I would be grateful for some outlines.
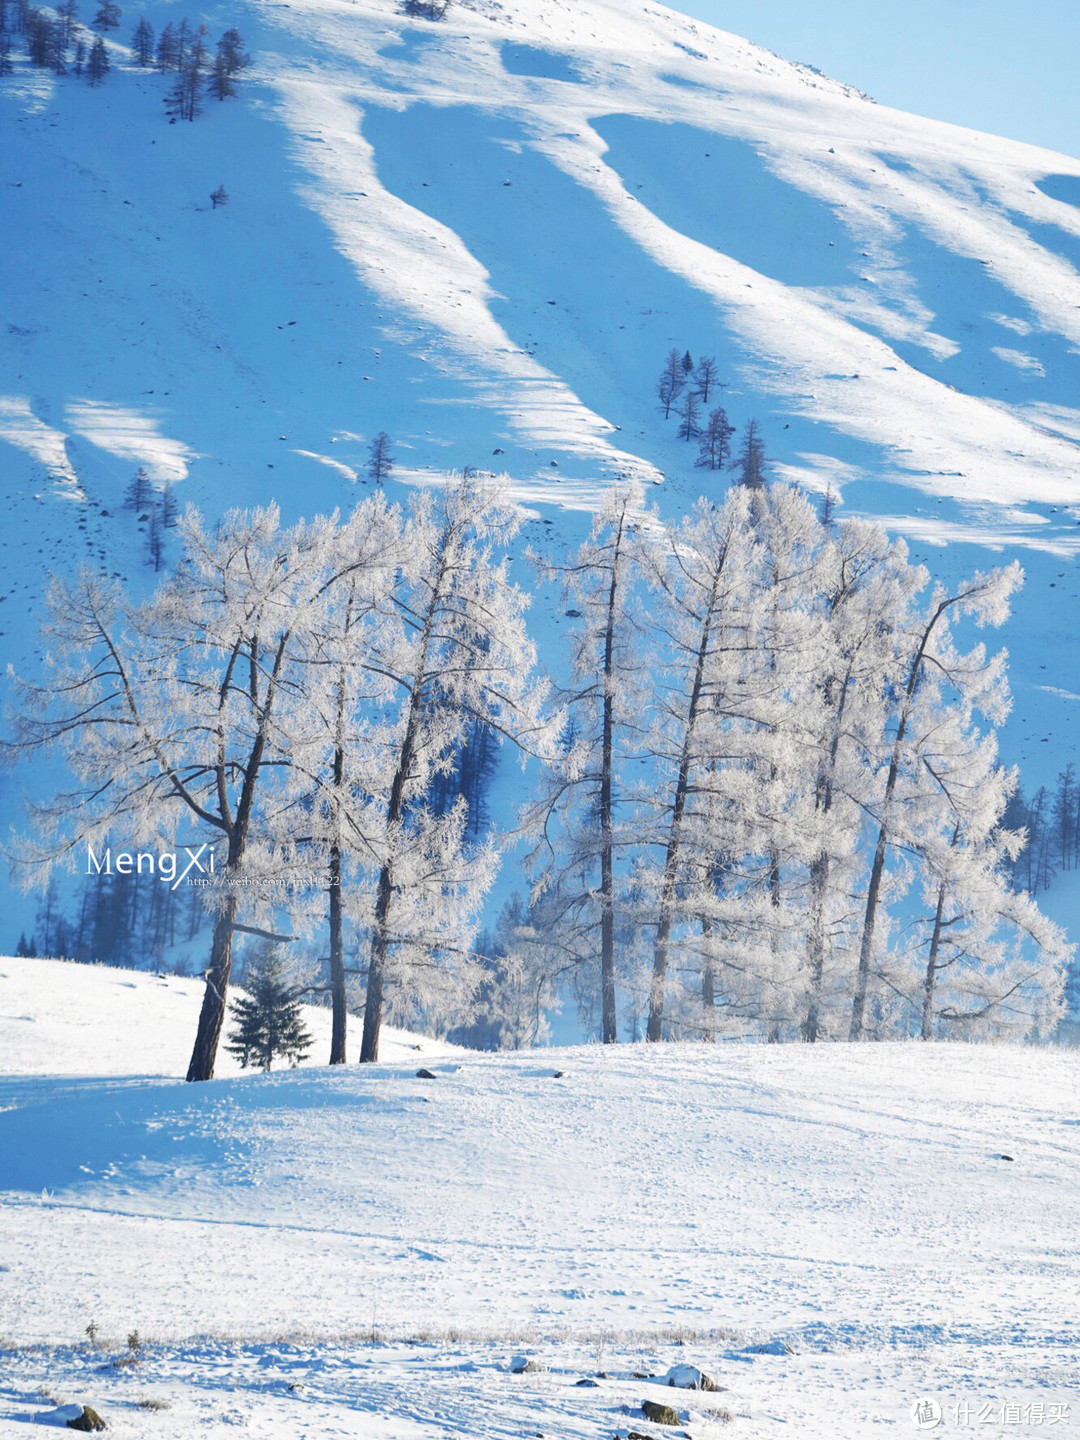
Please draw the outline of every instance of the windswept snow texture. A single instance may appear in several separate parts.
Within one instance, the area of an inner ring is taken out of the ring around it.
[[[910,1426],[909,1406],[921,1394],[952,1404],[1069,1403],[1074,1407],[1080,1243],[1074,1216],[1080,1133],[1076,1117],[1077,1051],[915,1044],[585,1048],[549,1054],[449,1054],[427,1060],[435,1080],[417,1079],[415,1062],[286,1071],[186,1086],[170,1080],[5,1078],[0,1086],[0,1334],[8,1345],[77,1345],[91,1320],[112,1354],[135,1327],[151,1350],[131,1372],[99,1372],[101,1354],[65,1348],[7,1356],[0,1419],[28,1418],[41,1387],[108,1409],[124,1434],[181,1434],[192,1421],[247,1423],[262,1435],[610,1434],[628,1429],[645,1394],[690,1411],[692,1435],[718,1433],[707,1406],[729,1404],[740,1434],[863,1437],[874,1423]],[[38,1071],[50,1069],[48,1007],[63,1000],[41,962],[0,961],[0,996],[35,987],[41,1042]],[[113,1070],[107,1015],[117,996],[112,973],[91,969],[70,982]],[[690,1360],[730,1389],[728,1397],[659,1393],[629,1373],[664,1369]],[[550,1369],[536,1378],[505,1375],[510,1358],[523,1343]],[[156,1393],[172,1400],[176,1415],[140,1419],[133,1402]],[[172,1023],[146,992],[143,1028],[164,1038]],[[600,1368],[613,1378],[577,1395],[574,1381]],[[391,1347],[364,1347],[374,1329]]]

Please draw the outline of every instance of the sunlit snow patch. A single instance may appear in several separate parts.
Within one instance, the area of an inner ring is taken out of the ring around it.
[[[118,458],[130,461],[145,468],[152,483],[159,485],[175,483],[188,477],[188,463],[196,456],[186,444],[158,433],[157,420],[151,414],[102,401],[78,400],[67,406],[67,417],[72,429],[84,439]]]
[[[61,480],[73,486],[78,486],[78,478],[67,455],[65,433],[50,426],[36,416],[27,397],[15,396],[0,396],[0,438],[23,450],[47,470],[50,478]]]

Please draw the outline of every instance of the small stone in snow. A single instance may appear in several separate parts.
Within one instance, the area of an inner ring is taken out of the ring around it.
[[[674,1408],[649,1400],[645,1400],[642,1405],[642,1410],[646,1418],[656,1424],[675,1426],[681,1423],[680,1416]]]
[[[426,1068],[422,1067],[416,1073],[416,1078],[433,1080],[436,1078],[435,1074]]]
[[[107,1428],[106,1424],[95,1410],[88,1406],[76,1407],[81,1412],[74,1418],[66,1419],[66,1427],[83,1432],[103,1431]]]
[[[514,1374],[521,1374],[538,1373],[544,1370],[543,1364],[537,1360],[529,1357],[518,1355],[511,1360],[510,1371]]]

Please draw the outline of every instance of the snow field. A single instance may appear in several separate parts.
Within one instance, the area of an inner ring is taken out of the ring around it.
[[[909,1403],[923,1391],[950,1400],[1066,1400],[1075,1376],[1078,1259],[1074,1193],[1080,1148],[1076,1051],[910,1044],[854,1046],[630,1046],[428,1059],[435,1081],[416,1079],[414,1062],[230,1077],[198,1086],[118,1077],[49,1080],[46,1049],[33,1073],[5,1079],[0,1104],[0,1334],[8,1348],[8,1416],[25,1415],[35,1388],[60,1378],[67,1398],[121,1402],[162,1385],[176,1412],[132,1418],[129,1433],[171,1434],[200,1417],[212,1429],[234,1414],[259,1434],[520,1434],[522,1425],[556,1434],[610,1436],[637,1393],[627,1374],[690,1359],[746,1399],[737,1434],[861,1435],[873,1420],[906,1425]],[[101,1381],[80,1343],[91,1320],[111,1354],[133,1328],[152,1346],[143,1368]],[[281,1354],[311,1378],[333,1372],[317,1405],[268,1383]],[[551,1367],[542,1377],[507,1377],[508,1347],[526,1343]],[[115,987],[84,985],[86,1023],[103,1034]],[[736,1359],[737,1349],[780,1337],[795,1354]],[[593,1392],[572,1383],[599,1367],[623,1377]],[[609,1360],[588,1358],[603,1335]],[[370,1348],[371,1327],[392,1349]]]

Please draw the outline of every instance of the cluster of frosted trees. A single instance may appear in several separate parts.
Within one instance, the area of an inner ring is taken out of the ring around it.
[[[404,1018],[459,1007],[468,991],[475,921],[497,864],[494,839],[468,837],[468,802],[431,806],[426,800],[478,723],[527,747],[543,749],[552,730],[523,617],[529,598],[511,583],[498,555],[520,523],[500,486],[466,483],[416,496],[405,514],[376,493],[343,522],[333,515],[283,529],[276,509],[229,513],[212,532],[190,511],[179,526],[185,553],[176,570],[146,602],[134,603],[117,585],[89,573],[53,583],[47,636],[54,658],[44,683],[25,686],[14,745],[31,756],[56,746],[65,753],[77,786],[36,809],[35,837],[23,846],[21,863],[32,874],[67,856],[82,871],[90,844],[99,863],[107,845],[149,874],[160,855],[202,853],[196,874],[214,914],[205,996],[188,1078],[212,1076],[237,935],[281,936],[315,929],[326,939],[334,1019],[332,1062],[346,1059],[346,944],[366,986],[361,1059],[375,1059],[385,1005]],[[208,874],[203,843],[213,845],[214,871]]]
[[[548,572],[573,595],[574,634],[561,690],[539,677],[525,618],[529,597],[509,576],[505,551],[520,521],[500,482],[473,477],[414,496],[404,512],[376,492],[351,513],[283,527],[276,509],[229,513],[212,531],[191,511],[179,523],[183,560],[149,599],[136,603],[116,584],[88,573],[55,582],[49,604],[50,673],[25,686],[12,749],[32,759],[55,747],[65,754],[75,784],[39,807],[19,861],[30,878],[110,846],[148,875],[166,852],[202,855],[196,872],[214,924],[190,1080],[213,1074],[237,934],[313,944],[325,958],[334,1023],[331,1063],[345,1061],[349,979],[363,985],[362,1061],[376,1058],[382,1017],[460,1024],[480,989],[518,1014],[565,974],[596,993],[601,1038],[613,1042],[629,1008],[651,1038],[755,1033],[767,1038],[1046,1032],[1057,1018],[1066,948],[1058,931],[1002,877],[1019,839],[999,824],[1014,780],[997,765],[992,729],[1007,707],[1002,659],[953,643],[954,622],[1000,623],[1020,577],[1016,566],[975,579],[953,594],[935,590],[878,529],[855,522],[826,527],[794,490],[735,488],[721,506],[702,503],[681,524],[665,528],[633,489],[615,491],[577,558]],[[465,796],[447,804],[445,780],[479,732],[513,743],[527,760],[528,801],[520,822],[476,836]],[[507,928],[499,961],[474,950],[480,913],[505,846],[528,840],[532,897]]]
[[[533,804],[535,884],[530,913],[509,938],[518,954],[574,971],[593,966],[601,1038],[617,1038],[619,990],[648,1037],[756,1032],[767,1039],[1044,1032],[1057,1020],[1067,948],[1058,929],[1008,883],[1007,862],[1023,840],[1000,823],[1016,778],[998,765],[993,729],[1008,710],[1003,656],[957,646],[953,628],[1001,624],[1022,574],[1014,564],[946,593],[877,528],[858,522],[823,525],[805,497],[791,489],[736,487],[719,507],[703,502],[680,524],[664,528],[632,492],[615,493],[575,561],[561,572],[581,618],[575,638],[572,687],[561,697],[569,725],[548,792]]]

